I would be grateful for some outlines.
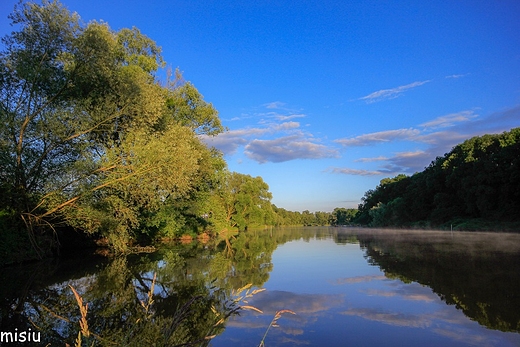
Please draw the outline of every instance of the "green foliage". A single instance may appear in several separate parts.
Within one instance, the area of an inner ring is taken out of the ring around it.
[[[273,204],[272,207],[273,214],[272,217],[272,224],[278,226],[299,226],[303,225],[308,226],[320,226],[329,225],[330,221],[331,213],[319,211],[312,213],[307,210],[302,212],[294,211],[289,211],[283,208],[278,207]]]
[[[180,124],[191,128],[197,134],[203,134],[212,136],[216,135],[224,130],[219,118],[218,113],[211,104],[204,101],[202,96],[194,86],[188,82],[184,82],[179,71],[176,71],[176,80],[170,84],[170,90],[166,102],[168,110],[168,115],[174,119]]]
[[[222,153],[205,145],[201,140],[204,136],[215,136],[224,130],[216,111],[191,83],[184,80],[179,71],[164,85],[155,77],[158,70],[165,66],[159,45],[135,28],[113,31],[107,23],[93,21],[86,24],[57,1],[44,0],[41,4],[29,2],[18,4],[10,18],[18,30],[2,38],[3,48],[0,52],[0,210],[9,213],[4,241],[15,248],[24,243],[41,257],[57,246],[56,234],[74,229],[90,236],[105,238],[114,250],[123,253],[132,242],[199,234],[205,232],[216,234],[226,228],[246,229],[257,226],[297,224],[325,225],[329,219],[326,213],[294,213],[273,207],[268,185],[259,177],[227,172]]]
[[[123,251],[130,240],[145,234],[149,236],[178,235],[179,230],[198,219],[200,211],[186,209],[188,202],[198,207],[213,188],[217,171],[223,169],[225,164],[220,153],[205,146],[197,135],[203,134],[214,135],[224,130],[212,104],[207,103],[190,82],[162,87],[154,75],[164,64],[159,46],[136,28],[114,31],[105,23],[92,22],[83,26],[76,14],[72,14],[57,1],[44,1],[41,5],[30,3],[21,4],[10,17],[19,30],[3,38],[4,49],[0,54],[1,83],[0,104],[0,145],[1,209],[11,210],[24,222],[31,238],[65,226],[106,237],[117,250]],[[172,209],[174,205],[176,220],[166,217],[165,211]]]
[[[379,204],[371,208],[369,212],[369,215],[371,219],[369,226],[374,227],[379,227],[384,226],[386,225],[387,215],[387,206],[383,203],[379,203]]]
[[[221,176],[219,184],[213,193],[212,201],[213,205],[216,209],[211,211],[211,221],[220,225],[225,224],[229,227],[237,228],[240,230],[245,230],[249,227],[268,225],[272,225],[274,222],[272,206],[270,200],[272,196],[267,185],[261,177],[253,177],[249,175],[225,171]]]
[[[335,208],[330,216],[329,223],[330,221],[330,225],[336,226],[347,225],[351,224],[351,223],[357,212],[357,209]]]
[[[517,212],[520,208],[520,128],[515,128],[508,132],[472,138],[456,146],[448,153],[436,159],[423,171],[410,176],[400,175],[392,179],[384,178],[376,189],[367,191],[360,205],[355,222],[375,226],[412,226],[421,224],[434,226],[451,225],[457,220],[466,220],[465,225],[471,229],[476,229],[469,220],[475,220],[477,225],[484,225],[483,221],[497,222],[509,224],[519,222],[519,216]]]

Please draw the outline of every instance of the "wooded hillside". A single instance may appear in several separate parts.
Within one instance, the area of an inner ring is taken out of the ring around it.
[[[520,220],[520,128],[514,128],[508,132],[471,138],[456,146],[448,153],[435,159],[425,170],[410,176],[402,175],[383,179],[375,189],[367,191],[362,199],[356,221],[358,223],[373,226],[448,226],[453,224],[466,229],[484,228],[489,227],[494,228],[497,224],[513,226]]]

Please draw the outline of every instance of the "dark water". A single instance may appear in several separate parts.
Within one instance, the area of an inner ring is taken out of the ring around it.
[[[2,346],[24,345],[55,346],[75,345],[80,329],[81,313],[70,285],[77,290],[87,308],[86,318],[90,335],[80,334],[82,345],[113,346],[174,346],[183,344],[221,346],[258,346],[262,340],[269,346],[520,346],[520,234],[421,232],[345,228],[307,227],[253,231],[223,238],[205,244],[167,245],[152,254],[138,254],[108,260],[100,257],[83,256],[42,263],[6,268],[1,271],[0,332],[25,337],[25,342],[2,342]],[[27,343],[27,335],[40,333],[40,343]],[[290,310],[279,315],[275,327],[267,328],[280,310]],[[258,309],[241,310],[234,314],[239,305]],[[252,294],[258,287],[266,290]]]

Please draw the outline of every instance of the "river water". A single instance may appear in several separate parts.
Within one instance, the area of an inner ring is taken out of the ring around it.
[[[74,345],[80,330],[81,312],[70,285],[79,293],[83,305],[88,304],[86,315],[90,335],[80,335],[84,344],[108,346],[177,345],[190,342],[196,345],[225,346],[258,346],[262,341],[269,346],[520,346],[520,234],[443,232],[320,227],[306,227],[250,231],[206,243],[172,244],[163,246],[156,252],[109,259],[84,255],[47,262],[6,268],[1,273],[1,291],[2,297],[0,331],[4,333],[40,332],[40,342],[31,345],[54,346]]]

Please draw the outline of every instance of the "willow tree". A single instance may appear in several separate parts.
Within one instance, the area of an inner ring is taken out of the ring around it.
[[[61,224],[75,227],[87,232],[108,236],[114,246],[123,249],[134,229],[139,227],[144,214],[157,211],[168,198],[187,196],[207,173],[209,151],[197,137],[195,129],[212,129],[212,135],[222,130],[217,113],[211,105],[204,102],[197,90],[186,83],[173,87],[162,87],[155,74],[164,64],[159,46],[135,28],[113,31],[106,23],[92,22],[83,25],[77,14],[71,13],[58,2],[44,0],[42,4],[27,3],[17,6],[10,18],[18,30],[3,38],[4,48],[0,54],[1,83],[0,104],[0,145],[1,209],[22,219],[35,251],[41,254],[48,247],[40,243],[38,236],[47,234]],[[184,103],[188,107],[176,113]]]
[[[244,230],[252,226],[274,225],[274,214],[271,203],[272,194],[269,191],[269,186],[265,183],[261,177],[253,177],[249,175],[233,172],[223,171],[219,186],[213,191],[212,200],[213,211],[212,218],[217,224]]]

